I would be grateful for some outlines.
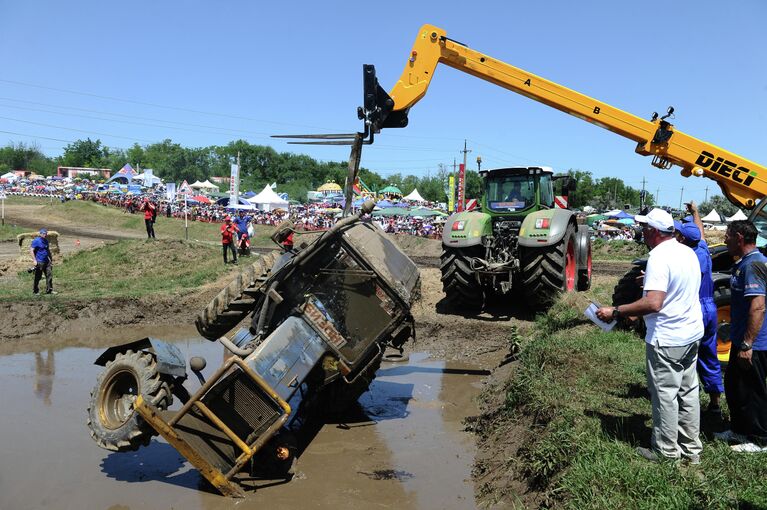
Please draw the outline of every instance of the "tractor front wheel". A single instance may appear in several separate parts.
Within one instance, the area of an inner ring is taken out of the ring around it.
[[[170,379],[158,372],[156,360],[152,353],[129,351],[119,354],[112,360],[106,363],[105,370],[98,376],[97,383],[91,392],[88,410],[88,426],[92,437],[102,448],[120,452],[137,450],[140,446],[148,444],[152,436],[157,434],[135,411],[133,406],[137,397],[141,394],[145,400],[161,410],[169,407],[172,402],[172,389]]]
[[[443,290],[448,298],[463,306],[474,309],[478,309],[482,307],[484,300],[484,292],[471,267],[471,258],[481,256],[480,247],[462,249],[450,248],[444,248],[441,256],[440,267]]]
[[[571,225],[567,229],[562,239],[556,244],[539,248],[525,248],[522,252],[522,280],[527,302],[535,309],[547,308],[551,306],[561,292],[571,292],[576,290],[577,268],[575,238],[575,228]]]

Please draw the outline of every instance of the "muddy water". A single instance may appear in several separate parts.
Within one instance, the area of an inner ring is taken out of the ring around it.
[[[360,400],[362,409],[344,423],[333,423],[323,426],[298,460],[296,475],[291,482],[254,481],[245,500],[229,500],[210,491],[198,473],[169,445],[156,437],[149,446],[132,453],[111,453],[97,447],[89,436],[85,421],[89,392],[101,367],[91,364],[103,349],[66,347],[38,352],[21,352],[0,357],[0,404],[0,509],[63,509],[100,508],[109,509],[168,508],[201,509],[246,508],[395,508],[400,509],[475,508],[470,472],[474,455],[473,438],[460,430],[462,418],[476,411],[472,399],[479,391],[480,373],[472,367],[451,365],[426,359],[424,354],[412,354],[409,363],[384,363],[370,390]],[[209,361],[204,373],[209,376],[224,357],[221,347],[196,337],[188,330],[143,331],[122,330],[119,341],[112,332],[102,332],[96,337],[112,336],[114,344],[149,334],[174,341],[188,357],[202,354]],[[192,375],[186,387],[196,389]]]

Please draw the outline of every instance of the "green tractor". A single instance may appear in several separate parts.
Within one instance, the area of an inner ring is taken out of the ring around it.
[[[581,291],[590,288],[592,266],[590,237],[587,225],[578,225],[574,211],[555,207],[554,181],[563,180],[562,189],[570,193],[576,188],[574,179],[566,175],[554,175],[552,169],[547,167],[520,167],[480,171],[485,187],[480,211],[467,211],[455,213],[447,219],[442,237],[441,276],[444,291],[448,298],[465,307],[481,308],[494,297],[512,294],[523,297],[526,303],[535,310],[549,307],[560,292]]]

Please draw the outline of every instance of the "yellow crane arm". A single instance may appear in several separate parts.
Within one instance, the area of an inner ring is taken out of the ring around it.
[[[635,141],[637,154],[652,156],[652,165],[666,170],[673,165],[681,167],[683,176],[705,176],[717,182],[727,198],[737,205],[752,208],[758,200],[767,195],[767,168],[731,152],[697,139],[678,130],[663,117],[646,120],[531,73],[483,54],[447,37],[445,30],[426,24],[420,30],[401,76],[386,98],[383,115],[368,123],[374,133],[385,127],[402,127],[407,124],[408,110],[425,95],[439,62],[530,98]],[[368,98],[374,94],[366,83],[366,108],[359,113],[361,118],[366,117],[370,103]],[[366,72],[373,66],[366,66]]]

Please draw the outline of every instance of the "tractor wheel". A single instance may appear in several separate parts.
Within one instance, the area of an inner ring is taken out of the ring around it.
[[[198,331],[200,335],[210,340],[216,340],[239,324],[257,305],[258,297],[254,291],[260,287],[267,278],[274,264],[276,257],[271,253],[267,253],[251,265],[246,267],[244,271],[236,276],[206,307],[198,316],[195,322]]]
[[[730,313],[731,297],[731,292],[729,286],[724,285],[714,288],[714,301],[717,308],[717,356],[721,364],[726,364],[729,360],[731,346],[730,335],[730,329],[731,317]]]
[[[644,269],[642,266],[633,266],[619,281],[614,289],[612,297],[612,305],[615,306],[631,303],[641,298],[643,293],[641,282],[642,273]],[[622,329],[635,331],[640,337],[644,338],[646,331],[646,326],[642,317],[629,317],[623,316],[619,319],[618,326]]]
[[[554,245],[538,248],[528,248],[522,251],[522,283],[527,303],[535,309],[546,308],[552,305],[559,293],[576,291],[577,269],[575,238],[575,229],[570,225],[561,240]]]
[[[449,299],[469,308],[478,309],[482,307],[484,299],[484,292],[471,267],[470,258],[479,254],[477,248],[462,249],[444,248],[441,256],[440,267],[443,290]]]
[[[592,276],[592,250],[591,241],[588,244],[587,258],[584,264],[578,271],[577,291],[584,291],[589,290],[591,286]]]
[[[146,352],[129,350],[116,356],[114,360],[107,362],[105,369],[98,377],[96,385],[91,392],[88,410],[88,425],[92,438],[103,448],[119,452],[132,451],[148,444],[152,436],[157,434],[134,409],[133,405],[138,395],[142,395],[146,401],[160,409],[167,409],[172,402],[172,391],[170,379],[158,372],[156,360],[153,354]]]

